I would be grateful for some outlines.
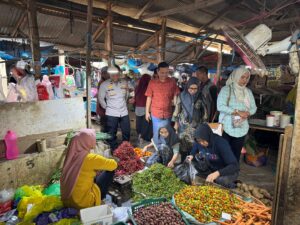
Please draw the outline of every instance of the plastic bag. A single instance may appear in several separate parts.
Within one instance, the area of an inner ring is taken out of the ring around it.
[[[48,188],[44,189],[43,194],[49,196],[59,196],[61,195],[60,190],[60,185],[59,183],[55,183],[55,184],[50,185]]]
[[[38,85],[37,83],[36,89],[37,87],[38,98],[40,101],[43,100],[49,100],[49,93],[48,93],[46,85],[45,85],[41,83],[39,83]]]
[[[184,163],[179,165],[174,168],[174,172],[179,179],[187,184],[193,184],[195,179],[196,173],[197,175],[197,170],[195,168],[192,164],[192,163],[187,160],[185,160]]]
[[[48,212],[40,214],[36,217],[34,221],[36,225],[40,225],[55,224],[59,222],[64,219],[74,219],[78,218],[78,215],[79,211],[75,209],[71,208],[63,208],[63,209],[56,211]]]
[[[59,197],[55,196],[45,196],[39,197],[36,196],[32,197],[24,197],[19,203],[17,209],[19,213],[18,216],[19,218],[23,219],[24,224],[26,224],[25,222],[31,221],[35,218],[40,214],[44,212],[50,212],[53,210],[57,210],[63,207],[63,204]]]
[[[113,210],[113,220],[116,222],[126,222],[128,219],[128,210],[130,210],[130,207],[118,207],[114,209]]]
[[[159,154],[160,158],[160,163],[161,163],[166,166],[168,165],[168,164],[171,160],[173,156],[173,152],[172,149],[170,149],[167,145],[163,144],[161,144],[158,149]]]
[[[15,200],[19,200],[23,198],[24,197],[30,197],[34,196],[39,197],[43,196],[42,192],[43,188],[40,186],[29,186],[25,185],[17,189],[14,198]]]
[[[27,76],[23,77],[17,85],[17,90],[21,98],[21,101],[24,102],[37,101],[38,99],[37,95],[37,91],[35,81],[33,76],[31,75],[25,75]]]
[[[79,225],[83,224],[79,221],[81,220],[75,219],[63,219],[58,222],[53,224],[56,225]]]
[[[1,191],[0,194],[0,203],[3,203],[13,199],[14,197],[15,192],[14,189],[5,189]]]
[[[8,92],[6,100],[8,102],[18,102],[19,96],[16,86],[17,85],[13,83],[9,83],[8,88]]]
[[[197,171],[200,176],[205,176],[209,175],[212,171],[211,170],[211,166],[208,159],[207,159],[205,155],[200,152],[199,153],[195,155],[193,163],[194,167]]]

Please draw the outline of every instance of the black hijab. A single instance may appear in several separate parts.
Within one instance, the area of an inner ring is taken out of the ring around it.
[[[206,123],[199,125],[197,129],[195,131],[194,135],[195,139],[200,139],[204,140],[208,142],[208,148],[213,148],[214,144],[214,141],[215,135],[212,130],[207,123]]]
[[[158,133],[158,145],[163,144],[163,140],[167,143],[165,144],[171,148],[176,144],[179,143],[179,139],[177,134],[176,134],[174,129],[169,125],[161,127],[160,126]],[[169,134],[167,138],[165,138],[160,135],[160,131],[162,128],[166,128]]]

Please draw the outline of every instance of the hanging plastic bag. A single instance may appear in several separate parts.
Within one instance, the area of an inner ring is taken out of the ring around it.
[[[19,95],[17,90],[16,85],[15,83],[9,83],[8,88],[8,94],[6,100],[8,102],[18,102],[19,100]]]
[[[38,101],[37,92],[35,81],[33,76],[31,75],[26,75],[20,80],[16,87],[19,94],[22,102],[27,102]]]
[[[46,86],[48,94],[49,94],[49,98],[50,100],[54,99],[54,95],[51,82],[50,83],[49,77],[48,75],[44,75],[43,77],[42,84],[44,84]]]
[[[46,85],[45,85],[41,83],[40,83],[36,86],[37,88],[38,99],[41,101],[44,100],[49,100],[49,93],[48,93]]]
[[[194,183],[195,177],[197,173],[197,171],[190,161],[186,160],[183,162],[184,163],[179,165],[174,168],[174,172],[179,179],[187,184],[192,184]]]

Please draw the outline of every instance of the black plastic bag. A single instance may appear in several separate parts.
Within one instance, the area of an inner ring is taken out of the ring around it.
[[[174,172],[179,179],[187,184],[193,184],[195,177],[197,173],[197,171],[191,162],[187,160],[186,160],[181,164],[179,165],[174,168]]]
[[[161,163],[166,166],[168,165],[168,164],[171,160],[173,156],[173,150],[168,147],[167,145],[163,144],[161,144],[158,149],[159,155],[160,156],[159,159],[160,160],[159,163]]]
[[[201,154],[196,154],[193,161],[194,166],[200,176],[205,176],[209,175],[212,171],[211,172],[211,167],[209,162],[205,156]]]
[[[167,145],[163,144],[162,144],[158,147],[158,151],[157,151],[151,155],[147,161],[146,166],[149,167],[154,164],[156,163],[160,163],[166,166],[168,165],[168,164],[171,160],[173,156],[173,151]]]

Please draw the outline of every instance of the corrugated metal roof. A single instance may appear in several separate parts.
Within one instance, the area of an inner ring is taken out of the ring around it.
[[[22,10],[19,9],[13,6],[4,4],[1,4],[0,11],[0,20],[1,34],[8,34],[13,31],[14,27],[21,17],[23,13]]]

